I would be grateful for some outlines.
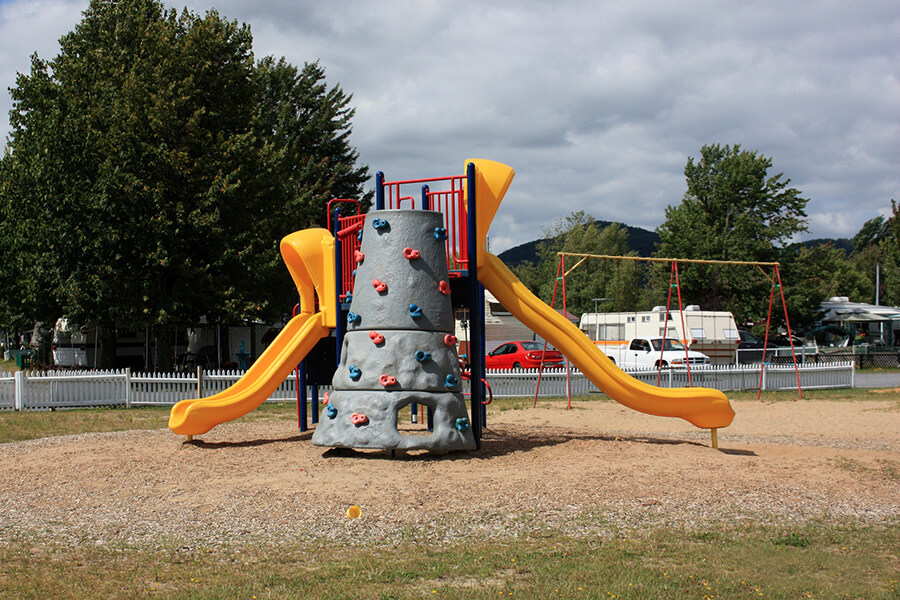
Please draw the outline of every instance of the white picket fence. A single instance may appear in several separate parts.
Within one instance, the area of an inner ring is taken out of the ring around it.
[[[169,406],[183,399],[206,397],[223,391],[240,379],[243,371],[204,371],[170,374],[134,373],[124,371],[64,371],[0,373],[0,410],[44,410],[62,408],[116,406]],[[493,370],[488,372],[486,378],[494,397],[533,396],[540,376],[539,397],[564,397],[568,391],[573,395],[584,395],[600,392],[592,382],[577,370],[570,371],[567,382],[566,369],[551,369],[540,373],[536,370]],[[690,384],[696,387],[710,387],[725,391],[757,389],[760,384],[760,365],[720,365],[692,369]],[[798,369],[802,389],[854,388],[855,362],[824,365],[800,365]],[[762,372],[762,387],[766,390],[797,389],[797,377],[793,365],[766,365]],[[646,383],[663,387],[688,387],[687,370],[667,369],[658,374],[656,370],[627,371],[632,376]],[[267,401],[296,401],[296,381],[293,374],[286,378]],[[331,390],[330,386],[318,386],[318,397]],[[464,381],[463,392],[469,393],[469,382]],[[307,391],[307,398],[313,398],[311,386]]]
[[[0,409],[27,410],[43,410],[61,408],[114,406],[170,406],[184,399],[211,396],[228,388],[241,378],[243,371],[199,371],[195,373],[133,373],[129,369],[116,371],[72,371],[20,372],[0,374]],[[281,401],[296,400],[296,381],[293,374],[284,380],[267,401]],[[307,389],[310,398],[312,389]],[[329,388],[319,388],[325,392]]]
[[[627,374],[645,383],[665,388],[680,387],[707,387],[724,391],[755,390],[761,386],[763,390],[797,390],[797,373],[803,389],[854,388],[855,362],[844,362],[825,365],[798,365],[796,373],[793,364],[766,364],[763,368],[758,364],[736,365],[712,365],[691,369],[690,380],[686,369],[666,369],[659,372],[655,369],[626,369]],[[534,396],[540,374],[539,397],[558,397],[567,395],[567,386],[571,395],[584,395],[601,392],[584,374],[573,368],[567,380],[565,368],[540,371],[536,370],[492,370],[488,372],[486,378],[494,397]],[[464,389],[468,394],[468,384]]]

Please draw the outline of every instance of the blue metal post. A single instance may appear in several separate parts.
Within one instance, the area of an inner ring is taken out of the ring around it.
[[[342,342],[344,335],[344,324],[342,316],[341,296],[342,280],[342,242],[336,233],[339,229],[338,217],[340,213],[339,209],[335,208],[334,215],[335,259],[334,275],[336,283],[335,292],[336,295],[334,300],[335,304],[336,316],[335,336],[336,340],[336,364],[340,367],[340,359],[342,346]]]
[[[430,201],[429,194],[430,189],[428,185],[422,185],[422,203],[423,209],[427,211],[431,209],[431,205]]]
[[[299,375],[298,390],[298,423],[300,431],[303,432],[307,431],[308,427],[307,418],[307,404],[308,400],[307,395],[306,376],[304,360],[298,366]]]
[[[375,188],[376,196],[376,210],[384,210],[385,206],[384,205],[385,201],[384,194],[384,173],[379,170],[376,174],[376,184]]]
[[[484,376],[484,324],[483,317],[484,293],[477,277],[477,253],[476,184],[475,163],[468,163],[466,170],[468,195],[467,200],[467,225],[468,235],[467,239],[468,261],[468,296],[470,319],[470,335],[469,348],[471,403],[471,426],[477,449],[481,448],[481,437],[485,414],[483,401],[484,391],[482,380]]]

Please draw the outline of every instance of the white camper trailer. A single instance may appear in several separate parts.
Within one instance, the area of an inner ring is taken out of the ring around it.
[[[680,341],[692,350],[707,355],[713,364],[733,364],[740,337],[733,315],[726,311],[702,311],[698,305],[689,305],[682,311],[670,310],[667,322],[665,306],[655,307],[651,310],[613,313],[586,313],[581,316],[580,329],[599,346],[619,346],[635,338],[654,338],[663,337]]]

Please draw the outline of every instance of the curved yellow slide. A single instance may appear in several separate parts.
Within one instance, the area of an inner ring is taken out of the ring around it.
[[[721,391],[707,388],[679,388],[665,389],[646,384],[624,373],[577,328],[571,322],[531,293],[496,256],[485,252],[483,263],[478,270],[479,279],[501,304],[523,323],[558,349],[609,397],[634,410],[659,416],[680,417],[701,428],[720,428],[730,425],[735,414],[726,397]]]
[[[244,415],[261,405],[278,387],[320,339],[328,335],[335,324],[333,311],[328,309],[334,296],[333,261],[333,238],[325,229],[310,229],[291,234],[281,241],[281,253],[300,295],[300,313],[293,317],[240,380],[223,392],[207,398],[185,400],[178,403],[171,410],[168,426],[174,433],[184,435],[197,435],[205,433],[217,425]],[[316,292],[322,300],[320,312],[314,312]]]
[[[571,322],[531,293],[499,259],[484,249],[485,236],[502,199],[514,177],[514,169],[499,162],[480,159],[471,159],[476,167],[476,194],[478,259],[478,278],[500,303],[523,323],[556,347],[600,389],[614,400],[630,408],[647,414],[682,418],[700,428],[718,429],[730,425],[735,415],[725,394],[718,390],[706,388],[679,388],[665,389],[643,383],[624,373],[577,328]]]

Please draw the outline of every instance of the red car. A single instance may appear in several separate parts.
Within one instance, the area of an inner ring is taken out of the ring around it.
[[[550,367],[563,367],[563,357],[561,353],[548,345],[544,352],[544,342],[528,341],[512,341],[501,345],[486,355],[485,360],[485,367],[491,369],[506,369],[539,368],[541,364],[542,355],[544,360],[543,364],[545,368]]]

